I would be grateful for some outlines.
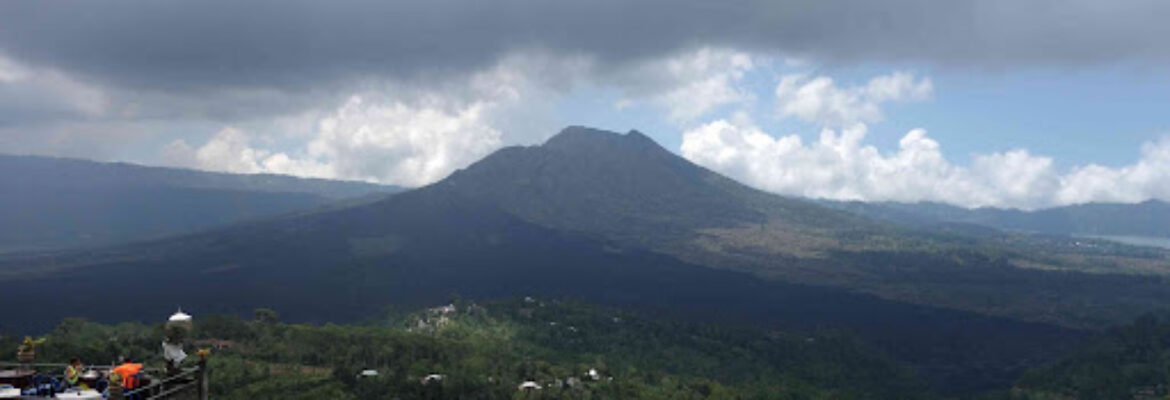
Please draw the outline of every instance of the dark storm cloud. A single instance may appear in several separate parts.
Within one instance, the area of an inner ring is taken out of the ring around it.
[[[609,0],[565,1],[532,0],[470,1],[441,0],[356,2],[312,1],[232,1],[93,1],[64,3],[36,1],[0,3],[0,50],[24,62],[58,68],[103,84],[151,88],[295,87],[358,77],[438,77],[485,67],[510,50],[527,49],[589,55],[608,65],[659,56],[690,47],[708,45],[781,52],[826,61],[893,60],[961,66],[1091,65],[1129,60],[1163,63],[1170,59],[1170,28],[1163,22],[1170,13],[1170,1],[942,1],[930,0],[702,1],[680,0],[621,1]]]

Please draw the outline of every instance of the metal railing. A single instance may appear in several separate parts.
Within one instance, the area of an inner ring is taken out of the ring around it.
[[[152,380],[149,384],[123,392],[125,397],[131,399],[154,400],[160,400],[169,398],[180,393],[187,393],[193,391],[200,391],[206,381],[206,370],[205,365],[201,363],[198,367],[183,369],[174,374],[158,380]],[[206,399],[205,392],[201,392],[199,398]]]
[[[179,394],[195,392],[199,400],[207,400],[209,386],[206,360],[200,360],[195,367],[188,367],[169,373],[164,368],[144,367],[141,373],[151,377],[148,384],[139,387],[122,391],[122,397],[126,399],[143,400],[164,400]],[[64,380],[64,370],[69,364],[51,363],[22,363],[0,362],[0,370],[17,369],[63,371],[59,373],[36,373],[31,380],[35,382],[39,382],[44,379],[53,379],[59,382]],[[101,371],[107,373],[115,367],[106,365],[83,365],[82,369],[88,371]],[[162,378],[152,378],[155,376],[162,376]]]

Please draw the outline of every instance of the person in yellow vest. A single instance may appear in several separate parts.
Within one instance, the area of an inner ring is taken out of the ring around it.
[[[79,380],[83,371],[82,363],[78,357],[74,357],[70,360],[70,364],[65,369],[65,376],[64,376],[67,387],[73,387],[78,386]]]

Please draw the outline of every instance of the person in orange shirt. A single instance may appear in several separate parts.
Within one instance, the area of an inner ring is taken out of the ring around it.
[[[117,374],[122,377],[122,388],[125,390],[129,390],[137,388],[139,382],[137,375],[143,368],[143,364],[134,363],[130,357],[124,357],[121,364],[113,369],[112,372]]]

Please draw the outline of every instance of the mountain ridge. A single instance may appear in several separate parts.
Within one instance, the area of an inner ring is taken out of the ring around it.
[[[1142,236],[1170,238],[1170,203],[1155,199],[1149,199],[1138,203],[1091,203],[1061,206],[1032,210],[1026,210],[985,207],[971,209],[943,203],[927,202],[912,203],[840,201],[820,200],[819,204],[873,218],[910,226],[925,226],[942,223],[967,223],[1014,231],[1085,236],[1101,235]]]
[[[441,243],[440,237],[469,246],[489,246],[528,223],[544,232],[562,234],[597,243],[611,251],[647,251],[691,265],[746,273],[766,280],[844,289],[878,296],[883,299],[1084,328],[1121,321],[1168,302],[1170,288],[1146,276],[1170,276],[1170,254],[1082,240],[1036,237],[992,231],[911,229],[831,209],[807,201],[762,192],[694,164],[662,148],[640,132],[623,134],[582,127],[569,127],[541,145],[503,148],[431,185],[375,201],[288,216],[185,237],[156,241],[122,249],[163,258],[181,253],[197,259],[213,254],[215,246],[237,242],[239,253],[254,255],[290,250],[277,238],[328,236],[301,245],[321,248],[320,254],[308,255],[296,264],[315,262],[336,264],[395,256],[412,247],[411,242]],[[504,221],[477,233],[461,232],[453,221],[433,226],[415,221],[416,231],[398,231],[394,224],[423,214],[444,222],[457,209],[469,222],[481,217]],[[142,258],[122,250],[111,256],[52,263],[48,270]],[[216,261],[213,270],[236,270],[241,262]],[[428,203],[447,204],[451,211],[428,211]],[[448,252],[457,250],[427,245],[424,252]],[[301,236],[287,236],[285,232],[307,232]]]
[[[662,246],[661,240],[693,236],[696,229],[731,228],[764,223],[772,217],[800,226],[836,224],[858,226],[867,224],[864,219],[825,209],[800,199],[788,198],[759,191],[678,157],[638,131],[621,134],[583,127],[569,127],[540,145],[502,149],[432,185],[433,189],[486,199],[527,220],[549,226],[624,240],[633,240],[649,246]],[[630,221],[646,224],[647,229],[632,231],[640,226]]]
[[[153,166],[124,162],[106,162],[64,157],[6,154],[0,153],[0,166],[7,170],[21,171],[21,174],[11,174],[0,177],[0,185],[29,184],[51,182],[49,178],[72,179],[68,183],[86,185],[114,185],[125,186],[158,185],[206,189],[243,190],[288,193],[308,193],[334,199],[357,197],[374,192],[402,190],[397,187],[357,181],[335,180],[265,173],[250,174],[210,171],[164,166]],[[116,181],[127,174],[137,175],[134,182]]]
[[[297,178],[277,175],[243,175],[49,157],[0,155],[0,169],[6,172],[0,179],[0,197],[5,203],[0,209],[0,219],[6,222],[0,229],[0,252],[103,246],[193,232],[245,221],[323,207],[341,201],[353,202],[363,197],[390,194],[398,188],[359,183]]]

